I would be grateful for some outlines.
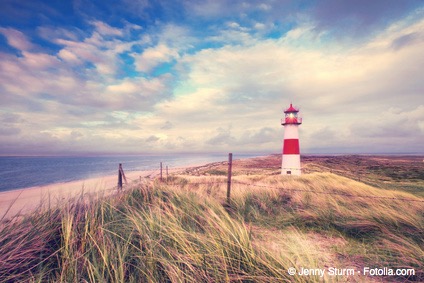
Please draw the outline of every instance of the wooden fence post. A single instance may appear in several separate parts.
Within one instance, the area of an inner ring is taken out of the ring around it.
[[[122,165],[123,164],[119,163],[118,174],[118,190],[121,191],[122,191]]]
[[[166,179],[168,182],[168,164],[166,167]]]
[[[230,203],[231,186],[232,168],[232,153],[229,153],[228,168],[227,185],[227,202]]]
[[[160,181],[162,181],[162,176],[163,178],[162,171],[162,162],[160,162]]]

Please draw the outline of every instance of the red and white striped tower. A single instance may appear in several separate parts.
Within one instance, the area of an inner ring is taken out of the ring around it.
[[[302,122],[302,118],[299,118],[298,115],[299,110],[295,108],[290,103],[290,107],[284,111],[285,115],[285,118],[281,120],[281,123],[284,127],[284,138],[282,160],[282,168],[281,175],[301,175],[300,155],[299,144],[299,140],[298,127]]]

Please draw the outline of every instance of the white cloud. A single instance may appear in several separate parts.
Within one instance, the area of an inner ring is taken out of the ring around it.
[[[160,104],[156,108],[157,114],[168,119],[173,116],[174,131],[197,140],[201,144],[213,144],[221,149],[239,144],[244,140],[258,140],[259,136],[245,131],[255,132],[264,127],[270,127],[269,131],[259,132],[264,138],[267,148],[279,149],[282,136],[282,127],[279,123],[279,118],[283,115],[282,111],[291,101],[301,106],[301,113],[305,119],[300,131],[304,139],[301,145],[307,150],[321,150],[326,147],[343,148],[350,150],[356,146],[365,150],[365,140],[370,131],[356,129],[354,125],[379,129],[378,135],[387,138],[394,133],[380,129],[391,129],[394,118],[404,122],[401,116],[392,115],[390,119],[383,119],[377,124],[373,124],[383,110],[398,105],[403,111],[424,104],[421,93],[424,89],[418,68],[424,63],[422,52],[422,43],[417,40],[400,49],[395,50],[390,46],[394,38],[419,30],[421,25],[414,25],[413,29],[408,25],[394,36],[390,32],[383,38],[379,36],[363,45],[349,46],[336,50],[332,47],[318,45],[316,49],[300,48],[285,39],[254,42],[245,46],[227,46],[217,49],[208,49],[182,58],[181,64],[185,64],[188,71],[184,85],[189,86],[185,91],[183,87],[176,98]],[[418,119],[408,127],[408,132],[415,140],[421,136],[422,119]],[[295,36],[288,34],[291,39],[306,40],[311,29],[303,29]],[[220,129],[215,132],[207,132],[207,129]],[[383,39],[387,44],[375,44]],[[251,148],[245,142],[245,148]]]
[[[254,29],[261,31],[264,31],[267,27],[267,25],[266,24],[257,22],[257,23],[254,24]]]
[[[57,26],[51,27],[53,26],[41,26],[37,28],[37,31],[40,37],[46,40],[50,41],[53,39],[65,39],[73,41],[78,41],[81,36],[82,38],[83,32],[83,31],[79,29],[75,28],[71,29]]]
[[[135,66],[137,71],[148,73],[156,67],[162,63],[169,62],[174,59],[177,59],[179,55],[177,51],[170,48],[163,44],[159,44],[158,46],[145,49],[141,55],[134,55],[135,59]]]
[[[83,63],[81,61],[76,54],[71,51],[66,49],[59,50],[58,57],[70,63],[77,64]]]
[[[115,85],[111,85],[107,86],[106,90],[115,93],[133,93],[138,91],[139,89],[139,88],[134,82],[128,81],[123,81],[122,83]]]
[[[28,51],[34,48],[34,46],[22,32],[12,28],[6,28],[0,27],[0,33],[4,35],[6,38],[9,45],[21,51]]]
[[[283,127],[279,124],[283,109],[291,102],[300,107],[304,122],[300,127],[301,152],[347,150],[395,150],[396,145],[402,144],[414,150],[424,150],[418,144],[424,137],[424,102],[422,96],[424,89],[420,67],[424,65],[424,21],[408,19],[394,24],[367,41],[345,43],[336,41],[322,31],[318,32],[310,22],[306,25],[298,25],[279,39],[262,39],[260,33],[270,26],[270,21],[259,22],[240,17],[244,20],[228,18],[221,24],[210,25],[202,36],[194,37],[195,32],[182,25],[158,23],[153,27],[133,27],[129,22],[122,28],[112,27],[103,22],[93,21],[94,30],[87,34],[71,28],[63,36],[48,29],[38,29],[45,37],[61,47],[55,54],[31,43],[25,34],[15,30],[2,29],[10,45],[21,50],[19,56],[3,53],[0,63],[0,92],[2,105],[0,109],[9,113],[11,108],[18,116],[1,116],[4,125],[0,130],[2,144],[0,152],[32,147],[41,153],[51,150],[98,151],[112,151],[117,148],[123,151],[212,151],[243,150],[280,152]],[[214,11],[205,11],[207,7],[221,7],[224,2],[210,2],[198,3],[192,9],[205,17],[214,17]],[[230,11],[246,11],[252,4],[231,5]],[[172,64],[172,69],[159,76],[152,71]],[[267,6],[258,6],[259,11],[270,11]],[[198,51],[194,47],[198,44],[204,48]]]
[[[106,87],[106,93],[120,95],[127,98],[126,95],[132,94],[134,95],[131,100],[127,102],[129,106],[129,104],[140,105],[141,101],[137,101],[134,99],[144,99],[149,97],[153,98],[158,97],[167,96],[167,86],[166,84],[168,77],[165,76],[149,79],[142,78],[126,79],[118,81],[118,84],[112,84]]]
[[[59,45],[64,47],[58,52],[57,56],[66,62],[72,65],[81,65],[92,64],[100,75],[111,76],[115,76],[119,71],[120,60],[119,55],[126,52],[130,52],[132,47],[136,45],[144,44],[148,38],[144,37],[138,40],[130,41],[124,39],[125,33],[129,33],[132,29],[140,29],[129,23],[121,29],[115,28],[99,21],[91,22],[96,28],[90,35],[80,40],[62,38],[60,35],[55,34],[57,37],[50,38],[50,40]],[[85,67],[85,72],[89,72]]]
[[[187,27],[174,24],[167,24],[162,26],[158,35],[157,34],[157,38],[159,45],[162,44],[179,51],[184,51],[194,47],[193,45],[201,40],[201,39],[193,37],[191,33],[192,31]]]
[[[265,11],[268,11],[272,9],[271,5],[263,3],[262,3],[258,5],[258,8]]]
[[[99,21],[94,21],[90,23],[95,26],[97,31],[102,35],[121,36],[123,35],[123,33],[120,29],[112,27],[109,25],[103,22]]]
[[[34,53],[23,51],[22,54],[24,56],[19,59],[21,61],[25,68],[29,68],[33,70],[37,70],[38,71],[47,69],[56,66],[58,63],[57,57],[42,53]]]

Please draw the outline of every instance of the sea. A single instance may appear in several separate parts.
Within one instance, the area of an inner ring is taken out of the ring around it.
[[[182,167],[192,165],[198,165],[228,160],[228,154],[175,154],[173,155],[148,155],[126,156],[45,156],[41,157],[15,156],[0,156],[0,192],[25,188],[29,187],[46,185],[111,175],[117,173],[119,164],[121,163],[124,171],[159,170],[161,161],[164,169],[167,165],[169,169],[178,167]],[[233,154],[233,160],[237,159],[248,158],[264,155],[265,154]]]

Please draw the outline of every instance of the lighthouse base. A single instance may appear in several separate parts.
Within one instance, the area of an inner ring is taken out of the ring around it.
[[[301,156],[297,154],[293,154],[287,155],[288,154],[283,154],[282,159],[282,169],[281,174],[284,175],[301,175],[300,157]]]

